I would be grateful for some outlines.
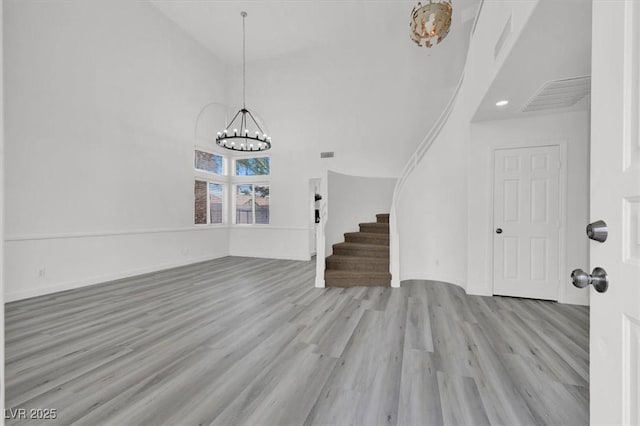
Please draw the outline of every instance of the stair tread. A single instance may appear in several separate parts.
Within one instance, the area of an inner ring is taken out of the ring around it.
[[[333,244],[333,247],[355,248],[362,249],[368,249],[380,251],[386,251],[385,246],[375,244],[359,243],[353,242],[339,242],[341,243],[337,243]]]
[[[366,237],[383,237],[388,236],[388,234],[369,232],[353,231],[355,232],[348,232],[344,234],[347,235],[360,235]]]
[[[327,270],[325,273],[325,283],[326,287],[390,287],[391,279],[391,274],[387,272],[360,272],[337,270]]]
[[[385,223],[359,223],[359,230],[362,232],[373,233],[377,233],[383,235],[389,235],[390,231],[389,225]]]
[[[356,272],[384,272],[389,270],[389,258],[387,257],[363,256],[334,254],[326,258],[325,263],[326,270],[344,270]]]
[[[332,245],[333,255],[360,257],[372,257],[380,259],[385,259],[388,261],[390,255],[389,250],[389,246],[385,244],[369,244],[365,242],[340,242]]]
[[[389,233],[378,233],[356,232],[348,232],[344,234],[346,242],[363,242],[367,244],[389,246]]]
[[[387,263],[388,263],[388,259],[377,257],[357,256],[343,255],[339,255],[333,254],[329,256],[328,255],[327,259],[331,259],[337,261],[344,261],[351,260],[359,262],[369,262],[380,263],[381,259]]]
[[[348,277],[376,277],[387,278],[391,279],[391,275],[389,272],[375,271],[359,271],[337,270],[333,270],[329,269],[325,271],[325,277],[332,277],[336,278],[341,277],[347,278]]]
[[[376,222],[379,223],[389,224],[390,218],[390,216],[387,212],[387,214],[376,214]]]

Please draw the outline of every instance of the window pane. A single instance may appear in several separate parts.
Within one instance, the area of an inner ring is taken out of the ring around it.
[[[261,186],[255,185],[255,224],[269,224],[269,186]]]
[[[221,156],[202,151],[195,150],[195,167],[196,169],[208,172],[214,174],[223,175],[223,157]]]
[[[207,183],[203,181],[195,181],[194,196],[195,194],[194,224],[207,224]]]
[[[236,224],[253,224],[253,209],[252,205],[253,199],[253,185],[251,184],[236,185]]]
[[[235,163],[236,165],[236,176],[245,176],[268,175],[270,174],[270,157],[261,157],[259,158],[237,159]]]
[[[209,208],[210,216],[210,224],[222,223],[223,209],[223,189],[221,184],[209,183],[209,194],[210,210]]]

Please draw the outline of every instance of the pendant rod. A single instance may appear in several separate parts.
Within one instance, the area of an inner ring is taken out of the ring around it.
[[[241,15],[243,19],[243,52],[242,50],[243,58],[243,68],[242,73],[243,71],[243,109],[247,108],[246,107],[246,100],[245,102],[246,94],[246,46],[245,23],[245,19],[247,15],[247,11],[241,11]]]

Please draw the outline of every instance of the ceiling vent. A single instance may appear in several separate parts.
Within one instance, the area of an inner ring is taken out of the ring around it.
[[[591,76],[580,77],[551,81],[544,84],[533,97],[528,100],[523,109],[523,112],[528,112],[571,107],[590,93],[591,83]]]
[[[334,152],[321,152],[320,154],[320,158],[333,158],[334,156]]]

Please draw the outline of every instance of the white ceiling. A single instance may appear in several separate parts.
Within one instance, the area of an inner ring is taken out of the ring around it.
[[[248,95],[253,113],[257,112],[267,125],[267,132],[278,136],[276,147],[287,147],[290,152],[312,152],[315,158],[323,151],[336,151],[336,158],[331,160],[333,170],[364,176],[397,175],[412,152],[433,124],[448,101],[462,71],[468,48],[470,33],[480,0],[453,0],[452,29],[442,43],[430,49],[416,46],[410,39],[409,16],[417,1],[393,0],[296,0],[278,1],[150,0],[160,11],[219,58],[226,65],[229,75],[228,94],[231,101],[240,99],[240,80],[237,76],[241,62],[242,10],[247,10],[247,57],[249,80]],[[327,122],[340,129],[339,137],[326,137],[324,130]],[[317,129],[300,144],[300,129]],[[212,129],[204,127],[197,131],[199,139],[207,139]],[[389,142],[395,143],[393,150],[389,150]]]
[[[520,37],[511,51],[483,100],[474,117],[474,121],[514,118],[522,118],[552,113],[588,109],[590,104],[588,95],[573,106],[552,110],[548,109],[534,112],[521,112],[529,100],[538,93],[543,86],[550,81],[589,76],[591,71],[591,0],[541,0]],[[503,99],[509,100],[509,105],[505,107],[496,107],[495,103]]]
[[[310,49],[348,45],[375,44],[384,40],[386,46],[393,45],[416,49],[409,38],[409,18],[411,10],[418,1],[394,0],[367,1],[363,0],[277,0],[248,1],[244,0],[151,0],[152,4],[223,61],[230,64],[238,63],[241,59],[242,18],[239,13],[244,10],[249,13],[246,19],[247,45],[247,61],[249,62]],[[455,44],[455,29],[463,26],[456,23],[473,21],[480,0],[453,0],[454,10],[452,32],[442,43]],[[384,55],[388,52],[380,51],[378,55]],[[389,44],[389,39],[399,41]],[[425,56],[430,53],[425,48]]]

